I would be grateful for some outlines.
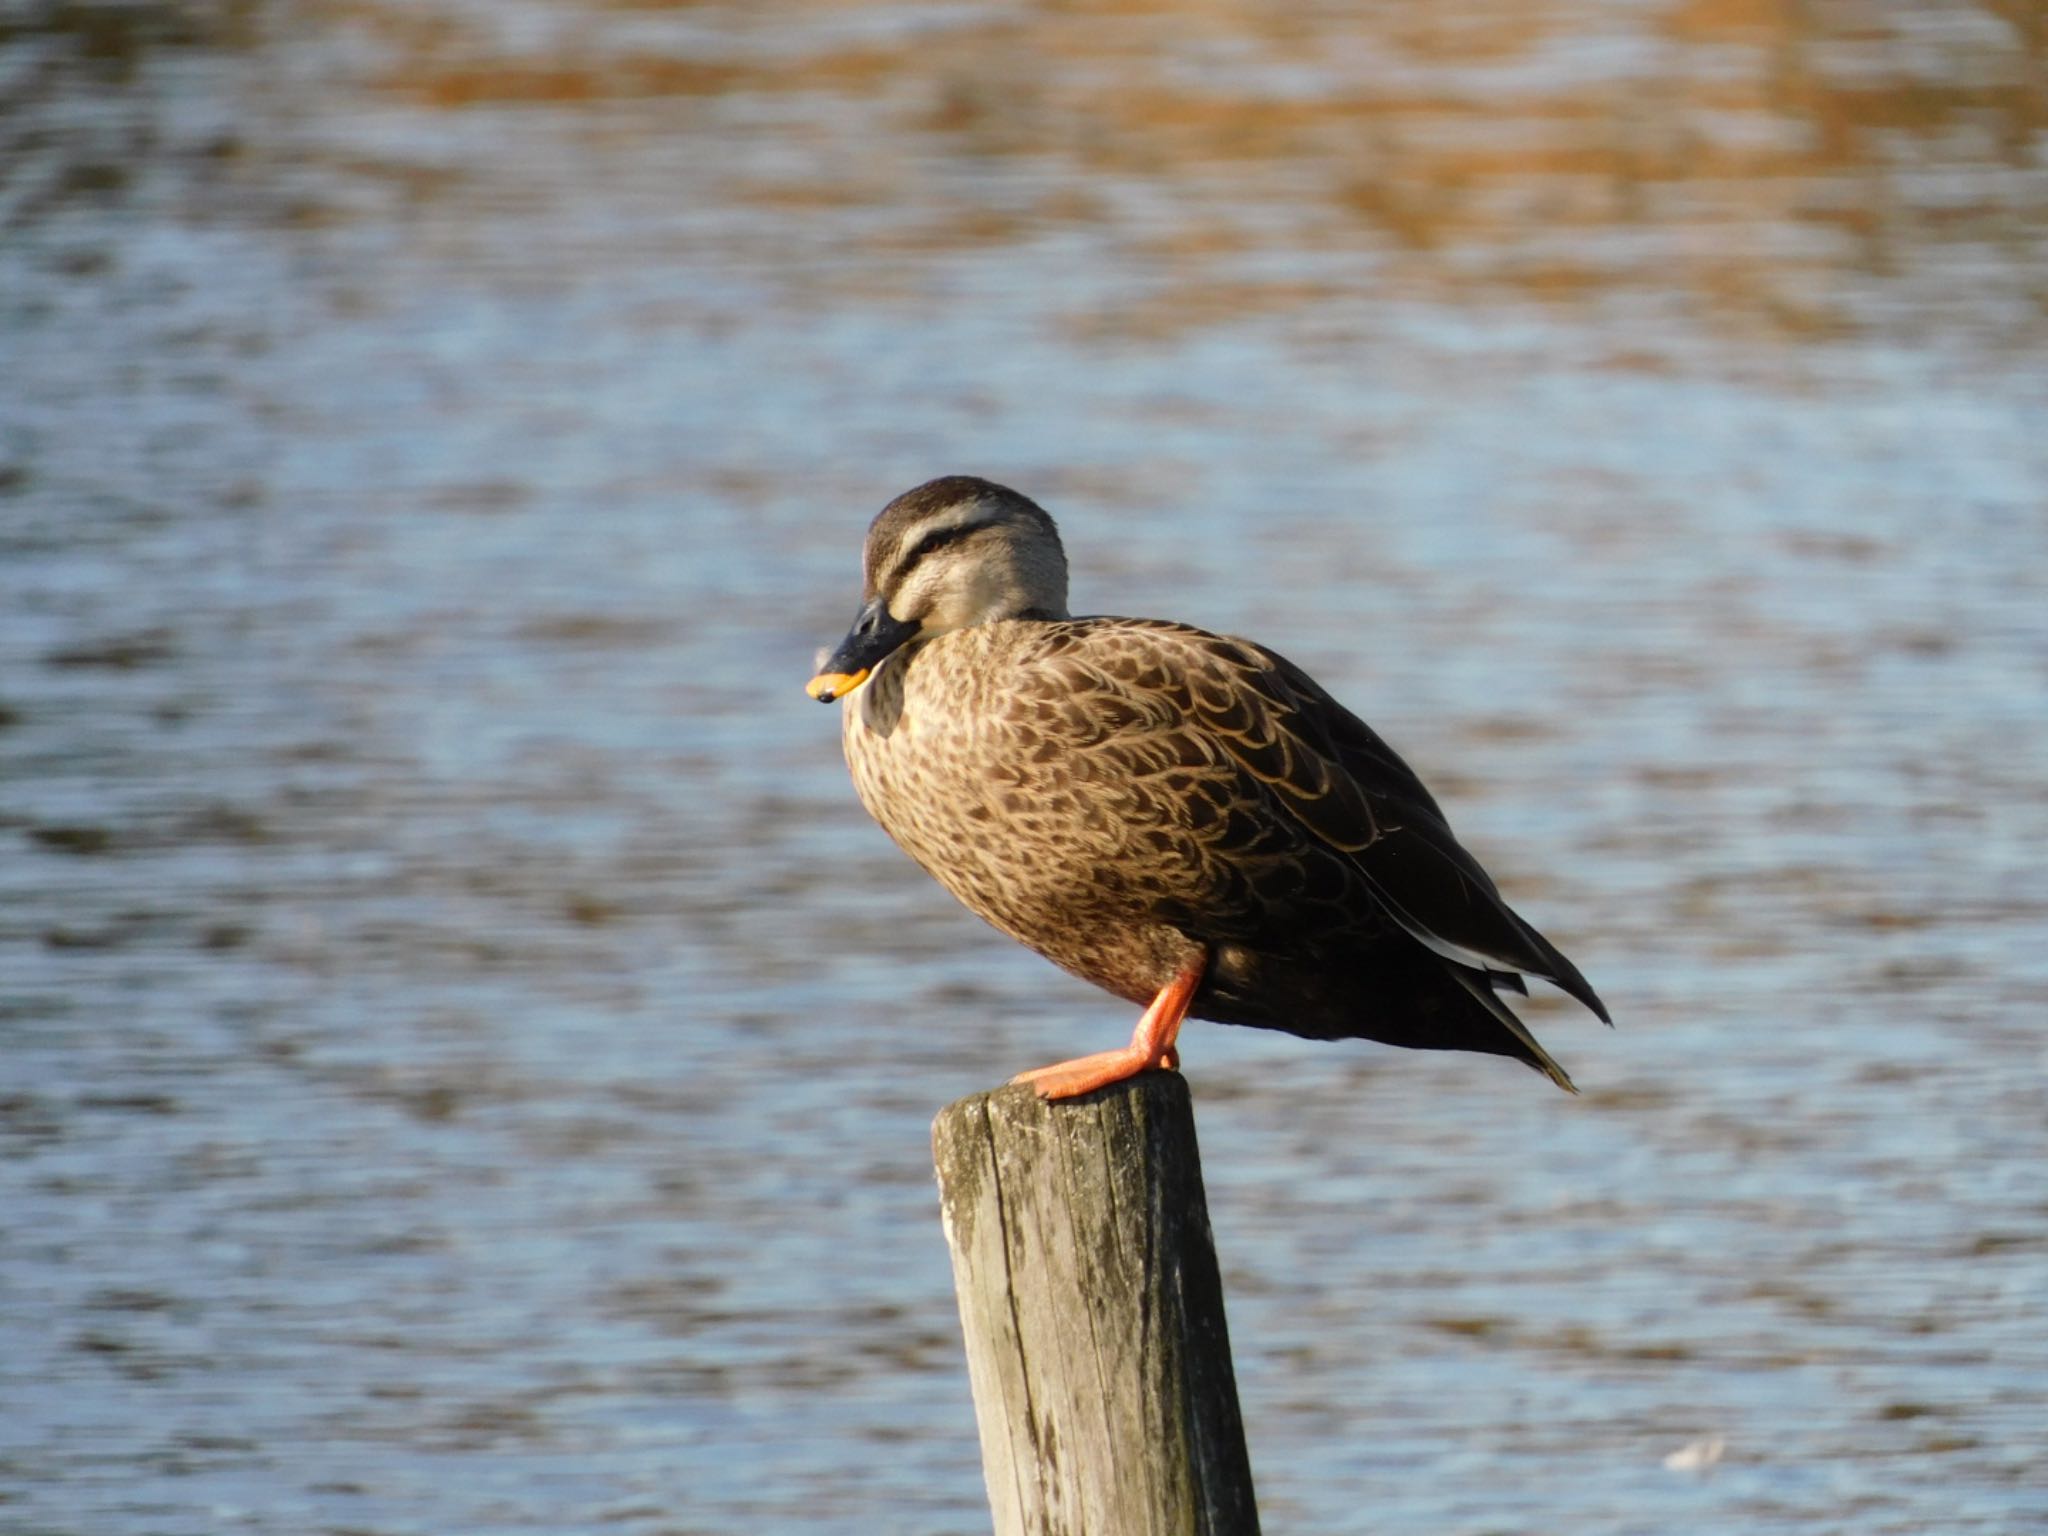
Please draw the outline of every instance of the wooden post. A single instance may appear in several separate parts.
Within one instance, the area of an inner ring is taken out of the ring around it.
[[[1256,1536],[1258,1527],[1188,1091],[1177,1073],[1149,1072],[1080,1099],[1048,1104],[1027,1087],[1008,1087],[953,1103],[934,1122],[934,1149],[996,1536]]]

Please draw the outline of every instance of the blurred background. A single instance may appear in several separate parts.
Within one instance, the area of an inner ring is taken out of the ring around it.
[[[1268,0],[211,0],[5,0],[0,41],[0,1532],[974,1533],[988,1521],[925,1138],[938,1107],[1021,1068],[1124,1039],[1129,1014],[964,916],[863,818],[805,677],[853,613],[865,521],[900,489],[957,470],[1012,482],[1063,519],[1080,610],[1159,615],[1254,635],[1305,664],[1410,755],[1517,904],[1582,963],[1620,1028],[1539,998],[1525,1014],[1587,1092],[1571,1101],[1514,1064],[1192,1026],[1185,1040],[1267,1529],[1309,1532],[2011,1532],[2048,1522],[2048,1052],[2048,11],[2036,0],[1488,0],[1443,6]]]

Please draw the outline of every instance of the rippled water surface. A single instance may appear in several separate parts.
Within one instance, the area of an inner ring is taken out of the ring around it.
[[[977,1532],[988,1522],[925,1140],[936,1108],[1022,1067],[1123,1038],[1127,1013],[961,915],[862,818],[804,677],[852,612],[861,528],[890,494],[945,470],[1010,480],[1063,518],[1080,610],[1162,614],[1258,636],[1307,664],[1415,759],[1514,898],[1586,967],[1621,1027],[1538,999],[1530,1021],[1588,1091],[1572,1101],[1512,1064],[1192,1027],[1185,1039],[1266,1526],[1300,1532],[2013,1532],[2048,1525],[2048,140],[2048,19],[2039,5],[1536,0],[1467,5],[329,0],[24,4],[0,12],[0,1530],[24,1533]],[[1723,1448],[1706,1471],[1664,1464],[1696,1442]]]

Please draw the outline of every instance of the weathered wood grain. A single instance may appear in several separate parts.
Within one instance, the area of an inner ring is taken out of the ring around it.
[[[934,1150],[997,1536],[1254,1536],[1258,1528],[1188,1091],[1179,1074],[1152,1072],[1071,1102],[1046,1103],[1025,1087],[1008,1087],[949,1105],[934,1124]]]

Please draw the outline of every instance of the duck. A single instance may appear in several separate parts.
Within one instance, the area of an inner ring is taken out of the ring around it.
[[[1573,1093],[1574,1083],[1504,1000],[1540,978],[1610,1023],[1609,1011],[1573,962],[1511,908],[1418,776],[1384,739],[1295,664],[1263,645],[1168,620],[1069,614],[1067,556],[1054,518],[1024,494],[973,475],[945,475],[895,497],[870,523],[863,550],[863,600],[853,624],[806,685],[812,699],[841,705],[843,751],[860,803],[892,839],[967,909],[1064,970],[1142,1010],[1129,1044],[1018,1074],[1045,1099],[1075,1098],[1144,1072],[1179,1068],[1178,1033],[1188,1017],[1328,1041],[1363,1039],[1400,1047],[1513,1057]]]

